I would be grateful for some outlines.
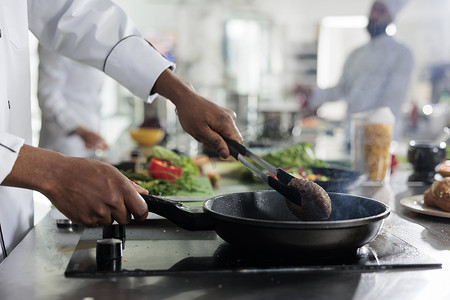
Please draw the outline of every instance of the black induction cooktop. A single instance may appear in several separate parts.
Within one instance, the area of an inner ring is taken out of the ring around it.
[[[390,233],[382,229],[379,235],[370,243],[348,254],[337,256],[319,257],[309,254],[274,252],[269,253],[262,249],[247,250],[234,247],[225,242],[212,231],[187,231],[176,226],[163,218],[125,226],[126,237],[122,239],[123,243],[122,257],[114,260],[103,260],[96,257],[97,241],[103,239],[103,228],[85,228],[65,272],[66,277],[89,277],[93,278],[113,276],[151,276],[170,275],[199,272],[203,273],[212,272],[287,272],[349,270],[374,271],[380,270],[406,268],[440,268],[441,264],[424,254],[416,248]]]

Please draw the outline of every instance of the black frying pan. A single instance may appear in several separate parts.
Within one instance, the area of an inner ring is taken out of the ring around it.
[[[332,212],[330,218],[325,221],[301,221],[290,212],[286,205],[284,197],[274,190],[262,191],[236,193],[217,196],[205,201],[202,208],[188,207],[179,202],[163,199],[148,195],[142,195],[148,205],[149,211],[165,217],[182,228],[189,230],[215,230],[218,235],[227,242],[233,245],[246,248],[254,248],[281,251],[294,251],[333,255],[355,250],[373,240],[378,233],[384,219],[389,215],[390,211],[388,206],[376,200],[358,196],[336,193],[329,193],[332,203]]]

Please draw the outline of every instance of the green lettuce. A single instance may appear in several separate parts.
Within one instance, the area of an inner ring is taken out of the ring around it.
[[[278,168],[287,169],[302,167],[312,167],[310,166],[322,167],[326,166],[325,162],[317,158],[312,147],[311,143],[302,143],[290,146],[274,151],[263,156],[262,158],[273,165]],[[241,166],[238,172],[240,178],[244,180],[257,180],[256,176],[244,166]]]

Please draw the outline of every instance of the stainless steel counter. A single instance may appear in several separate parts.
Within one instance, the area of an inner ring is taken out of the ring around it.
[[[311,299],[450,299],[450,286],[448,282],[450,275],[450,219],[427,216],[413,213],[400,206],[399,200],[406,196],[422,193],[426,186],[408,186],[406,182],[409,170],[399,170],[391,179],[390,184],[385,186],[362,186],[353,192],[371,197],[389,204],[392,210],[391,215],[384,222],[383,229],[402,239],[443,264],[441,269],[403,269],[375,271],[333,271],[313,270],[296,272],[228,273],[210,273],[190,275],[93,279],[65,278],[64,272],[83,229],[61,229],[56,227],[54,220],[47,216],[34,228],[0,266],[0,299],[176,299]],[[234,180],[226,179],[226,186],[221,192],[228,192]],[[248,186],[237,186],[237,190],[252,189]]]

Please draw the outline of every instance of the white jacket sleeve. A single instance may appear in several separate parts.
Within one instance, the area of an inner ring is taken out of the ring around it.
[[[60,54],[90,65],[104,72],[126,87],[134,94],[142,99],[147,100],[158,77],[166,69],[175,66],[149,44],[141,35],[131,20],[126,16],[125,12],[109,0],[28,0],[28,10],[29,28],[39,40],[41,44],[51,51],[55,51]]]
[[[327,102],[330,102],[342,100],[346,98],[346,87],[348,83],[347,75],[347,70],[352,58],[352,55],[349,55],[343,67],[343,70],[338,82],[335,86],[329,88],[323,89],[316,87],[312,89],[311,97],[308,102],[308,107],[314,110],[318,108],[323,104]]]
[[[314,110],[319,108],[320,106],[326,102],[338,101],[344,99],[345,95],[345,90],[343,84],[340,83],[335,86],[330,88],[323,89],[317,88],[319,87],[314,87],[311,94],[311,97],[308,102],[308,106],[309,108]]]
[[[58,125],[67,135],[76,129],[81,123],[74,116],[67,107],[67,104],[64,96],[62,90],[66,84],[69,70],[67,70],[65,62],[68,60],[53,52],[49,51],[40,45],[38,46],[39,57],[39,62],[38,95],[38,99],[39,105],[42,111],[42,117],[50,119],[57,122]]]
[[[24,143],[24,139],[18,137],[5,132],[0,132],[0,155],[2,162],[0,169],[0,184],[11,171],[14,165],[21,147],[22,147]]]

